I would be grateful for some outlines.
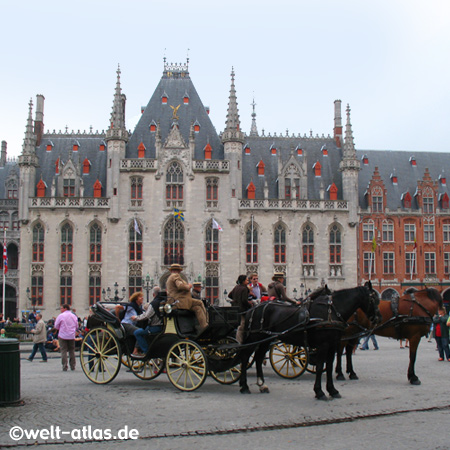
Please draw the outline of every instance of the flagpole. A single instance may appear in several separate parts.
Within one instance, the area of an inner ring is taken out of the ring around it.
[[[254,217],[252,213],[251,218],[251,261],[249,262],[253,263],[253,242],[254,224]]]
[[[174,214],[173,219],[173,241],[172,258],[172,263],[174,263],[175,249],[175,243],[176,225],[176,219]]]
[[[3,317],[6,321],[5,299],[5,286],[6,282],[5,265],[5,260],[3,256],[3,279],[2,298],[2,307]],[[5,256],[6,248],[6,230],[4,227],[4,239],[3,244],[4,248],[3,249],[3,253]]]

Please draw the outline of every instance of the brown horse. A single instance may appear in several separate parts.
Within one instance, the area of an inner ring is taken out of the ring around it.
[[[421,384],[415,373],[415,364],[417,352],[421,337],[429,333],[433,317],[442,305],[442,297],[436,289],[429,288],[419,291],[410,289],[401,297],[391,301],[381,300],[379,306],[382,317],[382,323],[371,331],[376,335],[398,339],[409,339],[410,361],[407,374],[408,379],[413,386]],[[352,353],[358,339],[356,337],[364,328],[370,329],[370,322],[361,310],[349,321],[350,325],[345,332],[341,346],[337,354],[337,360],[336,371],[338,379],[344,379],[341,361],[344,346],[346,350],[347,372],[351,379],[358,379],[352,364]]]

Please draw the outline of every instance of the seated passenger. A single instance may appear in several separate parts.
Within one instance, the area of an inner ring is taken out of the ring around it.
[[[159,310],[160,302],[167,297],[160,295],[160,289],[157,285],[153,290],[153,301],[147,305],[146,311],[142,314],[138,316],[133,316],[132,319],[136,321],[140,321],[146,319],[149,321],[147,326],[144,328],[139,328],[134,332],[137,342],[137,344],[131,356],[137,358],[145,356],[148,350],[148,343],[145,337],[149,334],[159,334],[162,330],[163,326]],[[137,346],[142,350],[139,353]]]
[[[124,306],[120,305],[116,305],[115,309],[115,313],[116,317],[120,320],[121,313],[124,311],[125,313],[121,321],[121,325],[122,324],[126,332],[127,336],[133,336],[135,331],[139,328],[136,325],[137,320],[133,320],[133,317],[139,316],[143,313],[142,306],[144,298],[142,291],[136,292],[130,297],[130,302]]]

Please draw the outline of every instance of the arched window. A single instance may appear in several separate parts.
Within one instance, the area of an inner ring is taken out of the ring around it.
[[[182,168],[178,162],[172,162],[169,166],[167,170],[166,177],[166,200],[174,201],[178,201],[183,200],[183,172]]]
[[[286,264],[286,232],[285,228],[282,224],[278,224],[275,228],[274,233],[274,263],[279,263]]]
[[[208,208],[217,207],[218,205],[218,186],[219,182],[217,178],[206,178],[206,203]]]
[[[219,259],[219,230],[213,227],[213,223],[214,222],[210,221],[206,228],[205,245],[206,262],[217,262]]]
[[[303,228],[302,237],[302,258],[303,264],[314,264],[314,233],[312,227],[308,224]]]
[[[167,265],[176,264],[184,265],[184,228],[181,222],[174,218],[167,223],[164,229],[164,265],[169,266]]]
[[[142,227],[139,222],[135,220],[134,222],[130,224],[129,231],[129,261],[142,261],[143,248],[142,237],[141,231]]]
[[[341,264],[341,231],[337,225],[333,225],[330,231],[330,264]]]
[[[32,244],[32,262],[44,262],[44,229],[42,224],[38,223],[33,227]]]
[[[102,262],[102,240],[101,242],[102,232],[101,227],[97,224],[93,224],[90,229],[90,253],[89,262]]]
[[[66,223],[61,230],[61,262],[73,262],[73,230],[70,225]]]
[[[258,263],[258,235],[257,228],[253,221],[248,225],[246,232],[246,263]]]

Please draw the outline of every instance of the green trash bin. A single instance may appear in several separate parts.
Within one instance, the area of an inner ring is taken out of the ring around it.
[[[13,403],[20,402],[20,360],[19,341],[16,339],[0,339],[0,406],[4,406]]]

